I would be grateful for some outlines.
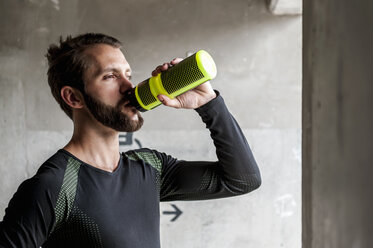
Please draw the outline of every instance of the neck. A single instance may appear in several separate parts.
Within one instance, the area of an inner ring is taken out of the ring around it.
[[[74,119],[74,133],[69,143],[63,148],[84,162],[103,170],[113,172],[117,168],[120,157],[119,150],[119,143],[118,132],[110,128],[104,126],[96,121],[86,121],[88,120],[80,121]]]

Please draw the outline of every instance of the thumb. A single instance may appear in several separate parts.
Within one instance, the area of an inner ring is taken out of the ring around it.
[[[180,103],[176,98],[172,99],[165,95],[159,95],[157,96],[158,98],[164,105],[169,107],[180,108]]]

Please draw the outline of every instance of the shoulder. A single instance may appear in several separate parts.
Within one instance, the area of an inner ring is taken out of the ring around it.
[[[39,168],[36,174],[30,179],[30,183],[37,184],[40,186],[51,186],[56,184],[61,185],[67,167],[71,162],[71,158],[61,150],[60,150],[46,160]]]
[[[161,171],[163,162],[163,154],[155,150],[147,148],[139,148],[141,149],[132,150],[125,152],[122,153],[122,157],[123,156],[128,159],[134,161],[142,161],[150,165],[158,171]]]
[[[42,205],[48,205],[55,202],[57,198],[62,185],[64,173],[66,166],[65,159],[58,152],[51,157],[42,164],[35,175],[21,183],[8,205],[7,212],[22,213],[32,211]]]
[[[27,194],[31,196],[31,197],[44,196],[47,194],[51,196],[58,194],[63,182],[64,175],[69,162],[69,157],[60,150],[53,155],[44,162],[39,168],[35,175],[28,179],[23,182],[18,188],[17,193],[22,191],[22,195]]]

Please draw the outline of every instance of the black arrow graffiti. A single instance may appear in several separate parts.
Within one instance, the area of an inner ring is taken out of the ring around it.
[[[124,134],[119,134],[119,145],[122,146],[127,146],[127,145],[129,146],[133,144],[133,141],[135,141],[137,145],[141,148],[142,148],[142,146],[141,142],[137,139],[133,139],[133,134],[132,132],[128,132]],[[125,138],[125,140],[122,139]]]
[[[182,213],[182,212],[176,205],[172,204],[171,205],[174,209],[176,211],[163,211],[163,214],[172,215],[174,214],[175,216],[172,220],[171,218],[171,222],[174,222]]]

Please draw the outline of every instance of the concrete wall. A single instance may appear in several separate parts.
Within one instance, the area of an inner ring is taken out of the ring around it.
[[[271,248],[276,247],[299,248],[301,243],[301,52],[301,16],[274,16],[268,12],[265,0],[206,0],[202,1],[172,0],[159,1],[151,0],[104,1],[92,0],[29,0],[25,1],[3,0],[0,4],[0,138],[0,203],[1,215],[13,193],[21,181],[32,175],[44,160],[67,142],[71,134],[72,124],[52,98],[46,80],[47,65],[44,56],[48,45],[58,40],[59,35],[76,34],[90,31],[107,33],[120,39],[124,44],[124,52],[134,71],[133,82],[139,82],[148,77],[156,65],[179,56],[184,57],[188,51],[204,49],[210,52],[216,61],[219,75],[212,83],[221,93],[246,135],[262,171],[263,183],[260,189],[250,194],[235,198],[201,202],[174,202],[184,212],[176,221],[170,222],[171,216],[162,214],[161,222],[163,247],[238,247],[252,247]],[[183,159],[204,160],[215,159],[214,148],[207,131],[195,111],[175,110],[160,107],[144,114],[145,124],[142,130],[132,135],[123,134],[121,150],[142,146],[155,148]],[[170,203],[161,204],[162,212],[173,209]],[[176,142],[165,142],[165,136]]]
[[[272,13],[276,15],[296,15],[301,14],[303,9],[302,6],[302,0],[266,0],[268,4],[268,8],[271,12]]]
[[[373,172],[372,154],[373,148],[373,72],[372,68],[373,62],[373,31],[370,25],[373,21],[373,3],[369,0],[355,1],[343,0],[315,1],[304,1],[304,29],[303,112],[303,248],[373,248],[373,224],[372,219],[373,199],[372,195],[373,182],[372,178]]]

